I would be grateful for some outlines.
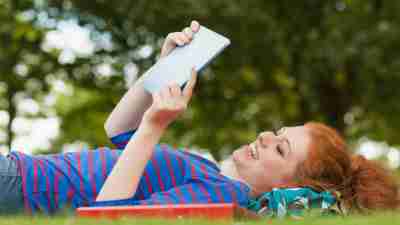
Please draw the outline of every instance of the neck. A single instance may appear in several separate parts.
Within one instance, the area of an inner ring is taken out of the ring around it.
[[[231,179],[239,181],[247,185],[251,189],[250,194],[250,196],[255,197],[257,197],[259,194],[253,187],[240,176],[238,172],[234,162],[231,156],[230,157],[220,162],[220,166],[221,174]]]
[[[251,195],[253,195],[253,189],[250,184],[245,181],[239,174],[236,167],[234,162],[231,156],[230,157],[220,162],[220,164],[221,174],[234,180],[240,181],[241,182],[247,185],[252,191],[251,190]]]
[[[242,181],[242,179],[239,175],[237,171],[236,167],[233,161],[232,157],[230,157],[220,162],[221,175],[222,173],[223,175],[233,179]]]

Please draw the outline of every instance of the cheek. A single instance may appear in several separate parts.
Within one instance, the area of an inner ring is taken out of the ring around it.
[[[270,157],[269,158],[265,158],[260,160],[260,164],[264,171],[273,172],[277,172],[280,170],[285,168],[286,166],[286,162],[280,158],[273,157],[275,158]]]
[[[251,171],[252,179],[260,181],[269,181],[278,174],[282,171],[282,166],[281,162],[274,160],[268,159],[270,160],[265,160],[253,162],[250,166],[249,171],[250,173]]]
[[[247,161],[246,163],[237,162],[238,170],[239,174],[243,177],[244,177],[248,180],[252,180],[252,182],[256,182],[255,181],[264,179],[264,178],[268,173],[265,169],[263,165],[260,161],[250,162]]]
[[[262,163],[262,170],[265,175],[271,179],[275,180],[279,180],[284,179],[290,177],[293,172],[290,162],[285,161],[281,159],[277,159],[273,160],[269,159],[268,160],[264,160]]]
[[[269,161],[265,161],[257,167],[256,166],[253,168],[252,173],[250,178],[252,182],[253,187],[258,191],[262,192],[271,191],[271,188],[275,187],[281,184],[282,184],[285,171],[280,167],[282,167],[280,163],[277,163],[271,160]]]

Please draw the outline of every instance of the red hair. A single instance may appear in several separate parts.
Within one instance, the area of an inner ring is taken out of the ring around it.
[[[311,141],[309,151],[306,160],[298,165],[296,172],[296,185],[310,187],[318,191],[340,191],[344,205],[352,211],[364,212],[370,209],[394,209],[399,207],[399,189],[394,178],[390,175],[389,171],[377,163],[366,159],[360,155],[355,155],[351,154],[346,143],[336,130],[323,124],[314,122],[304,124],[311,136]]]

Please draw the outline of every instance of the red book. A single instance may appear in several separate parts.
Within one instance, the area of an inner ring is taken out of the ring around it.
[[[226,219],[230,220],[238,217],[257,218],[257,215],[245,209],[232,204],[178,204],[174,205],[157,205],[135,206],[124,206],[102,207],[84,207],[78,208],[76,212],[78,217],[93,218],[106,217],[104,218],[116,219],[129,216],[140,217],[165,218],[192,218],[194,217],[212,219]]]

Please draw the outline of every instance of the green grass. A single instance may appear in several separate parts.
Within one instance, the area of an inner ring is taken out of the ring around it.
[[[275,224],[283,225],[287,224],[302,225],[312,225],[316,224],[333,225],[391,225],[400,224],[400,212],[395,213],[391,212],[392,213],[383,213],[367,216],[362,216],[332,217],[310,216],[300,220],[288,219],[264,219],[259,221],[245,220],[223,221],[215,221],[195,219],[179,219],[175,220],[167,219],[146,219],[124,218],[118,220],[96,219],[82,219],[71,216],[56,216],[52,217],[40,216],[31,217],[25,216],[20,216],[12,217],[14,216],[2,217],[0,219],[0,224],[19,225],[33,225],[37,224],[44,225],[111,225],[150,225],[154,224],[171,225],[220,225],[228,224],[239,225]]]

